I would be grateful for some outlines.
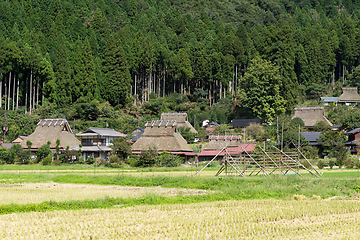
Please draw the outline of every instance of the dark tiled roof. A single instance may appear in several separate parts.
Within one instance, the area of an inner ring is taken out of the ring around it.
[[[7,149],[11,149],[13,145],[12,143],[3,143],[2,142],[1,147],[6,147]]]
[[[348,135],[356,133],[360,131],[360,127],[359,127],[357,128],[356,128],[346,133]]]
[[[114,130],[115,129],[105,128],[90,128],[85,131],[81,133],[76,134],[76,136],[82,137],[89,136],[95,136],[99,135],[101,136],[118,137],[127,137],[127,135],[121,133]]]
[[[324,102],[329,102],[327,103],[331,102],[329,103],[334,102],[338,102],[339,101],[339,97],[321,97],[321,100]]]
[[[320,132],[301,132],[301,134],[309,143],[309,145],[319,145],[321,144],[317,142],[317,139],[322,136],[322,133]]]
[[[131,142],[135,142],[143,135],[144,131],[145,130],[141,131],[130,140]]]
[[[261,124],[261,120],[259,119],[233,119],[230,124],[231,126],[236,127],[242,127],[240,128],[246,127],[251,125],[249,124]]]

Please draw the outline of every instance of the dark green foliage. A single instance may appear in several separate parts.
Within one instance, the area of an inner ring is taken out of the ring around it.
[[[114,36],[110,36],[107,43],[103,63],[103,69],[104,77],[102,89],[103,91],[103,98],[109,101],[112,105],[116,105],[120,104],[124,105],[128,96],[131,80],[129,69],[127,62],[125,53],[122,47],[118,41],[117,43],[113,37]]]
[[[348,131],[350,131],[358,127],[360,127],[360,111],[356,111],[354,112],[350,112],[346,113],[341,122],[341,129]]]
[[[51,153],[50,144],[52,143],[48,143],[42,146],[38,149],[36,155],[37,153],[37,162],[41,162],[44,158],[52,154]],[[52,159],[51,155],[50,158]]]
[[[151,167],[155,165],[156,163],[156,158],[158,154],[156,149],[154,148],[150,148],[149,150],[143,151],[139,157],[138,161],[137,162],[137,166],[140,167]]]
[[[111,145],[112,153],[113,154],[117,155],[120,160],[122,161],[128,157],[131,153],[131,145],[128,140],[128,139],[124,137],[121,137],[111,141],[113,145]]]
[[[330,130],[325,132],[324,132],[320,138],[319,137],[318,142],[322,143],[321,147],[323,148],[323,153],[325,156],[329,156],[334,157],[338,160],[336,162],[339,167],[341,167],[342,166],[347,157],[348,151],[344,144],[344,143],[347,139],[346,135],[343,132],[339,131],[334,131]]]
[[[193,143],[195,138],[195,134],[189,131],[192,129],[184,127],[179,127],[178,130],[182,137],[189,143]]]
[[[325,132],[331,130],[332,127],[325,122],[324,121],[320,121],[318,122],[313,126],[313,130],[316,132]]]

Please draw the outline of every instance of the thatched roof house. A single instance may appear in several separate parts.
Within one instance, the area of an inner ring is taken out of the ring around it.
[[[31,140],[32,144],[31,148],[34,152],[39,148],[44,145],[49,141],[51,142],[50,148],[55,150],[56,144],[56,140],[59,139],[60,141],[60,148],[64,149],[68,146],[70,147],[75,146],[80,144],[80,142],[74,135],[66,119],[43,119],[39,121],[34,132],[26,138],[26,140],[21,142],[20,144],[23,148],[27,148],[26,142]]]
[[[322,121],[331,126],[333,126],[333,124],[325,117],[324,112],[324,108],[322,107],[303,107],[301,108],[295,108],[295,113],[292,119],[298,117],[302,119],[305,125],[305,127],[310,128],[312,128],[317,122]]]
[[[209,141],[208,145],[203,149],[206,150],[220,150],[227,146],[228,147],[238,147],[241,143],[241,139],[242,139],[240,135],[213,135],[209,136]]]
[[[360,96],[359,96],[357,87],[346,87],[342,88],[343,93],[340,95],[339,100],[340,103],[344,103],[348,104],[360,102]]]
[[[167,121],[172,120],[172,121],[176,121],[177,125],[177,127],[181,127],[190,128],[190,132],[197,134],[197,132],[195,128],[188,122],[188,118],[187,113],[162,113],[161,116],[161,120]]]
[[[155,147],[159,152],[164,151],[175,153],[184,154],[187,152],[192,152],[192,148],[188,145],[186,141],[177,131],[177,122],[173,120],[154,120],[154,121],[146,123],[144,132],[140,138],[132,145],[132,149],[133,153],[141,153],[141,151],[148,150],[151,148]]]

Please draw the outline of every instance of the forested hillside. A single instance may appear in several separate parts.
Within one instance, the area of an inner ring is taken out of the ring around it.
[[[259,117],[266,121],[272,121],[276,115],[292,110],[295,105],[306,99],[316,98],[321,94],[340,94],[336,89],[343,85],[357,86],[360,75],[359,62],[360,52],[359,3],[355,1],[333,1],[247,0],[206,0],[198,1],[180,0],[176,1],[130,0],[119,1],[115,0],[57,0],[7,1],[1,0],[0,8],[0,108],[7,110],[25,108],[25,112],[30,112],[39,105],[48,102],[55,108],[66,108],[75,103],[89,103],[95,99],[102,103],[107,101],[114,107],[121,109],[133,104],[138,105],[157,97],[163,97],[175,92],[193,98],[206,98],[210,106],[225,98],[235,100],[239,110],[248,117]]]

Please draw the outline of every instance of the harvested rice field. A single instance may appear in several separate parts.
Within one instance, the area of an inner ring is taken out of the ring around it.
[[[115,198],[133,198],[156,195],[169,197],[179,195],[202,195],[210,192],[210,191],[191,189],[178,189],[154,187],[134,187],[112,186],[95,185],[75,184],[42,183],[23,183],[21,184],[0,184],[0,200],[1,204],[10,204],[14,203],[19,204],[40,203],[46,201],[59,201],[82,200],[91,200],[108,197]]]
[[[225,201],[206,203],[148,206],[122,207],[118,208],[70,211],[56,211],[41,213],[37,212],[0,215],[0,239],[7,239],[358,239],[360,232],[359,220],[360,216],[360,201],[330,200],[271,200],[264,200]]]

